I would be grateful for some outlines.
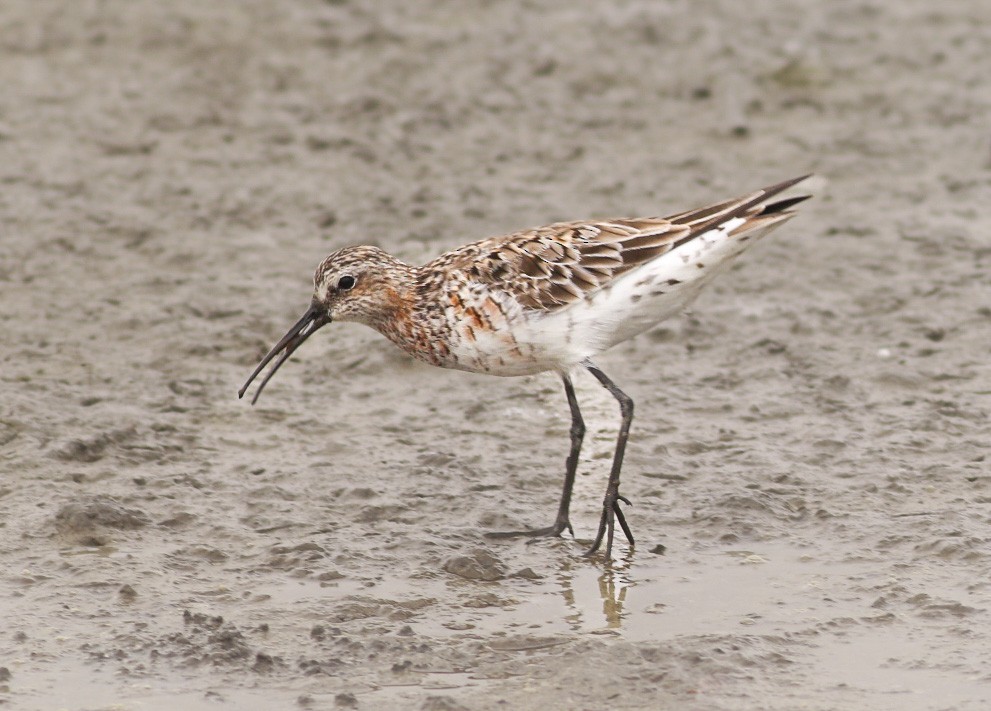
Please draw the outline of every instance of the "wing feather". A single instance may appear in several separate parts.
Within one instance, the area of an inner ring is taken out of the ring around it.
[[[733,199],[667,217],[628,218],[585,222],[562,222],[476,242],[443,255],[424,267],[427,271],[462,270],[489,287],[513,293],[524,307],[552,311],[586,298],[628,272],[731,220],[742,217],[746,220],[732,230],[731,237],[790,218],[793,213],[786,210],[805,197],[793,198],[768,204],[770,198],[809,176],[803,176]]]

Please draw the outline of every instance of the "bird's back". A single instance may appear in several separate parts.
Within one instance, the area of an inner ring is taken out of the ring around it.
[[[559,223],[475,242],[445,254],[419,269],[425,284],[440,300],[449,329],[450,367],[506,375],[565,369],[647,329],[684,308],[717,272],[759,238],[794,215],[790,208],[808,196],[768,202],[770,198],[805,178],[796,179],[739,198],[663,218],[645,218]]]

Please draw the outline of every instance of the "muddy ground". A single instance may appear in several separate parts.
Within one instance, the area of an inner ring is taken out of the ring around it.
[[[0,706],[19,709],[595,709],[986,709],[991,701],[991,358],[991,132],[991,10],[985,0],[622,2],[255,2],[4,0],[0,15]],[[535,543],[486,540],[485,531],[549,524],[556,505],[568,442],[568,407],[555,376],[500,379],[443,371],[412,362],[371,330],[336,324],[306,344],[253,408],[234,394],[258,359],[308,305],[311,271],[325,254],[348,243],[376,243],[414,262],[475,238],[558,219],[672,213],[810,171],[817,172],[801,216],[756,246],[680,317],[610,351],[598,362],[638,403],[623,485],[638,545],[611,565],[579,557],[594,532],[618,418],[614,401],[586,374],[577,383],[590,429],[572,513],[577,538]]]

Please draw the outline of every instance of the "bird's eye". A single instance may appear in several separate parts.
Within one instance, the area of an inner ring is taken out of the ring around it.
[[[340,290],[349,290],[353,288],[356,284],[356,280],[353,276],[345,275],[340,278],[336,287]]]

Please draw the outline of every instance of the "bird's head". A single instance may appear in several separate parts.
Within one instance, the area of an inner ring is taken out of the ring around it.
[[[278,357],[277,361],[261,382],[252,400],[253,405],[270,378],[303,342],[319,329],[332,321],[357,322],[376,327],[393,315],[400,306],[411,279],[411,268],[377,247],[367,246],[355,246],[342,249],[330,255],[321,262],[314,275],[314,290],[309,308],[262,360],[239,391],[239,397],[243,397],[248,387],[269,362]]]

